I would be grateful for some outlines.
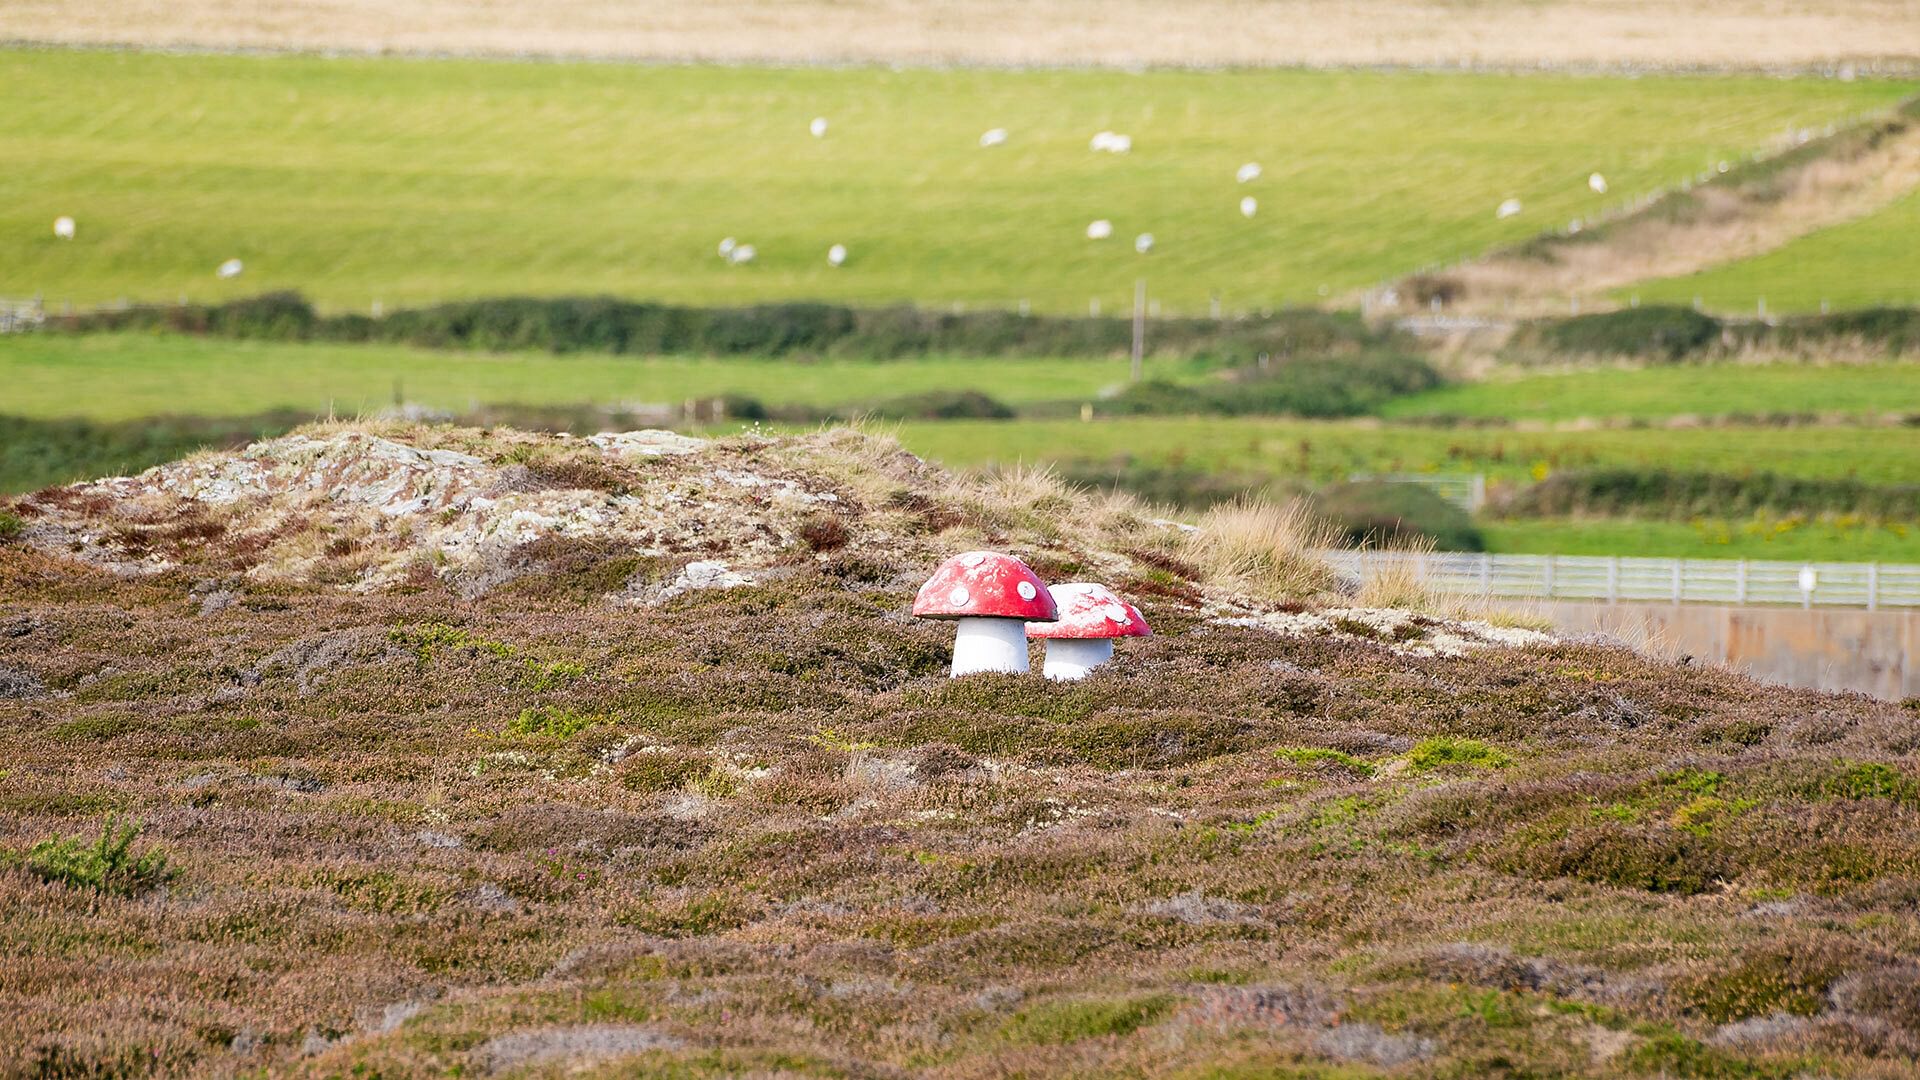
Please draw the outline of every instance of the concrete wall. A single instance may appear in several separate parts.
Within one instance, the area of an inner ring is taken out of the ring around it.
[[[1651,604],[1555,603],[1543,605],[1541,611],[1568,632],[1601,631],[1662,654],[1694,656],[1695,662],[1725,664],[1765,680],[1821,689],[1860,691],[1891,699],[1920,695],[1920,661],[1909,661],[1920,641],[1920,610],[1882,611]]]

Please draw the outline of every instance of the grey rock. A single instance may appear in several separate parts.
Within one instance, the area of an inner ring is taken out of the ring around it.
[[[482,1044],[472,1052],[471,1061],[486,1073],[499,1073],[519,1068],[568,1062],[586,1064],[649,1051],[679,1049],[685,1045],[682,1041],[641,1025],[597,1024],[511,1032],[498,1036]]]

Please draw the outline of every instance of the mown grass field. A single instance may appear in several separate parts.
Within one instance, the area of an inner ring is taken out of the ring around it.
[[[1614,465],[1743,473],[1763,471],[1806,477],[1852,477],[1868,483],[1914,483],[1920,476],[1920,428],[1730,426],[1674,429],[1633,428],[1528,432],[1496,428],[1456,429],[1387,425],[1374,421],[1306,421],[1278,419],[1147,417],[1092,422],[1038,420],[1007,423],[968,421],[905,423],[900,437],[913,450],[955,466],[1132,459],[1145,464],[1173,465],[1232,474],[1296,475],[1316,480],[1342,479],[1353,473],[1414,472],[1485,472],[1491,480],[1514,482],[1543,477],[1559,470]]]
[[[1920,364],[1888,363],[1884,364],[1729,364],[1595,369],[1495,377],[1484,382],[1462,383],[1393,400],[1380,411],[1387,418],[1450,417],[1558,421],[1586,418],[1663,418],[1692,415],[1704,417],[1833,414],[1862,416],[1920,411]]]
[[[1697,297],[1707,308],[1731,313],[1754,314],[1763,298],[1768,313],[1817,311],[1824,302],[1835,308],[1920,305],[1920,275],[1912,261],[1920,246],[1920,193],[1912,193],[1884,210],[1861,219],[1815,232],[1759,256],[1722,265],[1695,275],[1645,283],[1630,290],[1647,302],[1690,303]]]
[[[928,358],[904,362],[775,360],[449,352],[382,346],[215,341],[177,336],[127,334],[79,336],[23,335],[0,337],[0,376],[6,387],[0,413],[40,419],[73,418],[113,421],[165,414],[234,416],[285,408],[352,417],[391,407],[397,394],[407,403],[458,412],[479,405],[677,404],[687,398],[742,394],[772,405],[850,406],[940,389],[978,389],[1008,404],[1093,397],[1128,380],[1127,360]],[[1167,364],[1184,376],[1188,365]]]
[[[0,54],[0,294],[72,301],[219,299],[290,287],[346,310],[491,294],[597,293],[712,304],[780,298],[989,303],[1083,312],[1094,297],[1116,311],[1141,275],[1167,310],[1204,311],[1216,293],[1229,310],[1312,301],[1557,227],[1786,137],[1888,107],[1914,89],[1910,82],[1737,76],[1620,78],[1363,71],[1127,72],[748,68],[286,56],[169,55],[15,49]],[[1131,155],[1091,154],[1087,139],[1102,128],[1132,135]],[[714,252],[725,235],[756,245],[755,263],[730,268]],[[78,239],[58,242],[49,225],[61,213],[78,219]],[[1097,217],[1114,222],[1114,239],[1089,243],[1083,231]],[[1258,183],[1236,185],[1235,168],[1250,160],[1266,167]],[[1010,130],[1007,145],[983,151],[977,138],[993,126]],[[1523,199],[1525,212],[1498,222],[1493,209],[1508,196]],[[213,269],[229,257],[246,262],[241,277],[217,281]],[[1142,231],[1158,238],[1152,257],[1135,256],[1129,240]],[[1611,194],[1593,195],[1585,180],[1596,169],[1610,178]],[[851,249],[845,268],[825,264],[832,243]],[[1251,222],[1236,207],[1247,193],[1262,201]],[[832,124],[824,140],[807,134],[815,115]]]

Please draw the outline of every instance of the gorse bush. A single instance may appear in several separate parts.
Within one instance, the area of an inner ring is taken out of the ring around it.
[[[81,314],[51,321],[53,330],[152,330],[283,341],[377,342],[449,349],[780,357],[801,356],[889,359],[937,354],[988,356],[1106,356],[1126,353],[1131,343],[1131,321],[1123,317],[1026,316],[1004,311],[938,313],[907,307],[860,309],[831,304],[795,302],[735,308],[698,308],[598,297],[512,297],[464,301],[392,312],[382,317],[319,313],[295,293],[275,293],[218,305],[153,306]],[[1351,353],[1397,340],[1393,331],[1372,330],[1354,314],[1300,310],[1240,319],[1156,319],[1149,328],[1149,347],[1155,354],[1196,358],[1226,365],[1251,362],[1262,353],[1282,356]]]
[[[137,856],[130,851],[142,828],[137,822],[120,828],[115,817],[108,817],[97,840],[89,842],[76,837],[54,837],[36,844],[17,860],[30,872],[49,882],[123,896],[135,896],[167,882],[172,876],[165,854],[154,849]]]

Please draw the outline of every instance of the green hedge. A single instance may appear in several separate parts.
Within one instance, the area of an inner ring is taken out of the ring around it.
[[[1255,367],[1236,369],[1219,381],[1195,384],[1150,381],[1130,386],[1118,396],[1102,404],[1102,412],[1125,414],[1289,415],[1304,417],[1348,417],[1368,414],[1391,398],[1436,388],[1444,380],[1432,366],[1419,357],[1385,352],[1333,358],[1302,358],[1272,364],[1265,370]]]
[[[819,303],[781,303],[738,308],[696,308],[605,298],[499,298],[396,311],[377,318],[353,314],[321,314],[296,293],[275,293],[219,305],[150,306],[69,316],[50,321],[49,328],[74,332],[148,330],[284,341],[376,342],[445,349],[780,357],[799,356],[892,359],[926,355],[1118,356],[1131,348],[1131,324],[1127,318],[1027,316],[1005,311],[939,313],[908,307],[859,309]],[[1155,355],[1213,360],[1223,365],[1251,363],[1262,354],[1278,357],[1349,354],[1397,340],[1394,332],[1372,330],[1354,314],[1302,309],[1236,320],[1156,319],[1148,327],[1148,344]]]
[[[1566,318],[1534,320],[1521,325],[1507,347],[1507,354],[1516,359],[1596,356],[1629,358],[1661,363],[1713,360],[1751,351],[1819,356],[1839,350],[1884,352],[1888,356],[1920,355],[1920,308],[1878,308],[1789,317],[1773,322],[1725,320],[1687,307],[1647,306]]]
[[[1745,517],[1756,513],[1791,514],[1851,513],[1885,520],[1920,521],[1920,485],[1871,485],[1856,480],[1793,478],[1766,472],[1746,475],[1650,469],[1613,468],[1562,472],[1518,492],[1498,505],[1497,512],[1510,517],[1559,517],[1575,515],[1683,520],[1699,517]]]

